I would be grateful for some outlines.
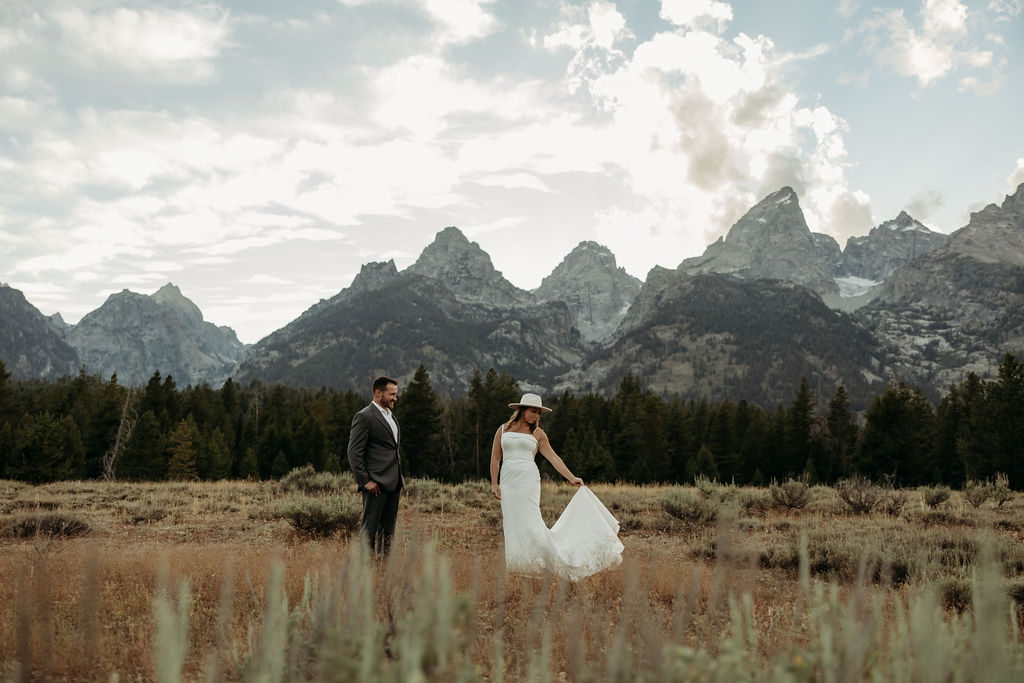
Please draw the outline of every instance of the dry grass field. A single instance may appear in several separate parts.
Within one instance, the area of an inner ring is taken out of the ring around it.
[[[955,491],[943,503],[929,490],[908,491],[867,514],[854,514],[830,487],[810,487],[804,500],[790,500],[783,492],[709,484],[697,488],[594,485],[593,490],[622,522],[623,565],[572,585],[549,578],[507,577],[503,571],[500,509],[483,481],[450,486],[427,480],[411,480],[401,511],[394,551],[386,567],[363,562],[348,527],[332,534],[310,534],[290,525],[296,501],[343,510],[349,525],[356,495],[343,475],[334,489],[301,490],[275,482],[161,483],[66,482],[37,486],[0,480],[0,676],[3,680],[672,681],[700,680],[929,681],[1023,681],[1024,497],[976,506]],[[545,482],[541,497],[545,518],[552,522],[574,491],[566,485]]]

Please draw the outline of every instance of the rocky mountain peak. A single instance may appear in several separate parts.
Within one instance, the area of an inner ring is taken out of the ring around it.
[[[475,242],[470,242],[457,227],[447,227],[436,235],[434,241],[423,250],[416,262],[404,272],[422,275],[436,279],[452,289],[458,298],[463,301],[496,305],[526,304],[530,299],[530,295],[511,284],[494,267],[489,255]]]
[[[469,241],[458,228],[451,226],[437,233],[433,242],[426,247],[413,265],[408,268],[409,272],[442,279],[454,276],[459,277],[469,275],[490,275],[495,272],[489,255],[481,249],[477,243]]]
[[[831,274],[832,267],[819,253],[803,214],[795,191],[789,187],[783,187],[760,201],[733,225],[725,239],[717,241],[708,247],[702,256],[684,260],[678,269],[690,275],[714,273],[730,275],[744,279],[772,279],[788,281],[803,285],[824,296],[838,296],[838,289]]]
[[[162,306],[170,308],[197,321],[203,321],[203,314],[196,304],[182,294],[181,290],[175,285],[171,283],[167,283],[153,294],[150,296],[154,301]]]
[[[360,271],[353,280],[349,288],[351,292],[372,290],[380,287],[387,281],[397,277],[398,273],[394,260],[392,259],[385,262],[371,262],[363,265]]]
[[[615,256],[608,248],[593,241],[583,241],[572,250],[533,293],[540,302],[563,301],[568,305],[583,339],[590,341],[600,340],[608,336],[620,322],[642,285],[640,280],[630,275],[622,268],[617,266]]]
[[[233,330],[204,321],[200,309],[173,284],[169,283],[150,296],[142,295],[126,289],[110,296],[102,306],[86,315],[66,332],[67,341],[75,349],[87,368],[104,376],[116,373],[121,381],[142,381],[157,371],[164,375],[172,375],[181,386],[206,381],[217,386],[233,372],[244,350]]]
[[[41,377],[54,380],[67,375],[72,375],[77,371],[80,361],[75,351],[66,343],[60,330],[25,298],[22,292],[5,284],[0,284],[0,347],[0,358],[5,364],[8,372],[18,379]]]
[[[1017,266],[1024,266],[1024,184],[1021,184],[1013,195],[1007,195],[1002,205],[990,204],[980,211],[972,213],[968,225],[951,235],[948,244],[948,249],[953,252],[971,257],[983,262],[1011,264]]]
[[[870,281],[879,282],[884,280],[899,267],[910,260],[939,248],[947,239],[946,235],[931,230],[904,211],[895,218],[884,222],[872,229],[868,235],[848,238],[844,253],[844,258],[848,275]]]
[[[767,196],[750,209],[730,230],[724,242],[736,245],[754,247],[777,246],[789,241],[810,242],[811,237],[795,191],[787,186]]]

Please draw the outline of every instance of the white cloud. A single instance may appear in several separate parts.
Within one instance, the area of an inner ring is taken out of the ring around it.
[[[609,2],[593,2],[588,9],[590,26],[596,45],[606,50],[611,50],[616,42],[630,34],[626,27],[625,18],[617,10],[614,4]]]
[[[721,32],[733,17],[732,7],[729,3],[712,0],[662,0],[660,14],[663,19],[679,26],[699,26],[714,25],[717,31]]]
[[[864,21],[854,34],[863,36],[864,49],[872,56],[877,64],[902,76],[915,78],[921,87],[931,87],[960,68],[989,71],[985,77],[971,75],[960,78],[960,89],[973,91],[979,94],[991,94],[1002,85],[1003,79],[995,68],[992,51],[978,49],[972,44],[976,39],[971,30],[969,8],[958,0],[923,0],[917,25],[907,19],[902,9],[878,11],[875,17]],[[1000,44],[1001,36],[988,34],[984,39]]]
[[[1016,191],[1017,187],[1023,183],[1024,183],[1024,157],[1017,159],[1016,167],[1008,178],[1008,183],[1011,189],[1011,192]]]
[[[859,0],[840,0],[836,10],[839,15],[848,19],[858,12],[861,6]]]
[[[635,206],[625,202],[610,210],[602,210],[595,219],[602,238],[618,243],[624,250],[637,251],[634,230],[644,230],[644,240],[653,240],[646,257],[650,263],[650,253],[692,255],[725,230],[755,201],[786,184],[800,191],[809,226],[838,236],[860,233],[871,226],[866,194],[848,188],[846,178],[845,122],[822,106],[807,108],[783,85],[779,71],[784,62],[769,39],[741,34],[730,40],[708,30],[682,29],[658,33],[636,47],[616,69],[593,69],[600,61],[573,60],[568,78],[578,80],[610,119],[599,136],[604,157],[598,166],[621,166],[635,196]],[[596,40],[586,31],[562,26],[561,35],[580,35],[579,54],[595,50]],[[667,8],[684,12],[682,6]]]
[[[293,280],[278,277],[267,274],[257,274],[242,280],[242,284],[257,284],[280,285],[289,285],[293,284]]]
[[[994,13],[1003,21],[1009,21],[1018,16],[1024,11],[1024,0],[989,0],[988,9]]]
[[[137,10],[122,7],[109,11],[88,12],[74,6],[55,9],[49,16],[59,30],[59,49],[72,60],[86,67],[102,71],[133,72],[151,79],[163,78],[171,81],[200,82],[210,79],[214,72],[213,63],[226,44],[230,29],[228,15],[214,6],[196,4],[191,11],[158,8]]]
[[[475,182],[482,185],[507,188],[511,189],[520,188],[536,190],[541,192],[552,193],[552,189],[534,174],[522,172],[491,174],[478,178]]]
[[[440,28],[438,39],[442,44],[459,44],[485,37],[498,29],[498,23],[494,16],[486,10],[486,6],[493,4],[494,0],[417,0],[423,9]]]

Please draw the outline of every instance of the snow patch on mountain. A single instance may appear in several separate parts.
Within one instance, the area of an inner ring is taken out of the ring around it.
[[[835,281],[839,289],[840,296],[844,298],[856,297],[865,294],[873,288],[882,282],[865,278],[856,276],[835,277]]]

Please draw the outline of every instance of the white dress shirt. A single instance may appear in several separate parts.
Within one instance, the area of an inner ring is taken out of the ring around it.
[[[382,406],[375,401],[371,402],[381,413],[390,426],[396,442],[398,441],[398,428],[397,423],[392,415],[392,411]]]

